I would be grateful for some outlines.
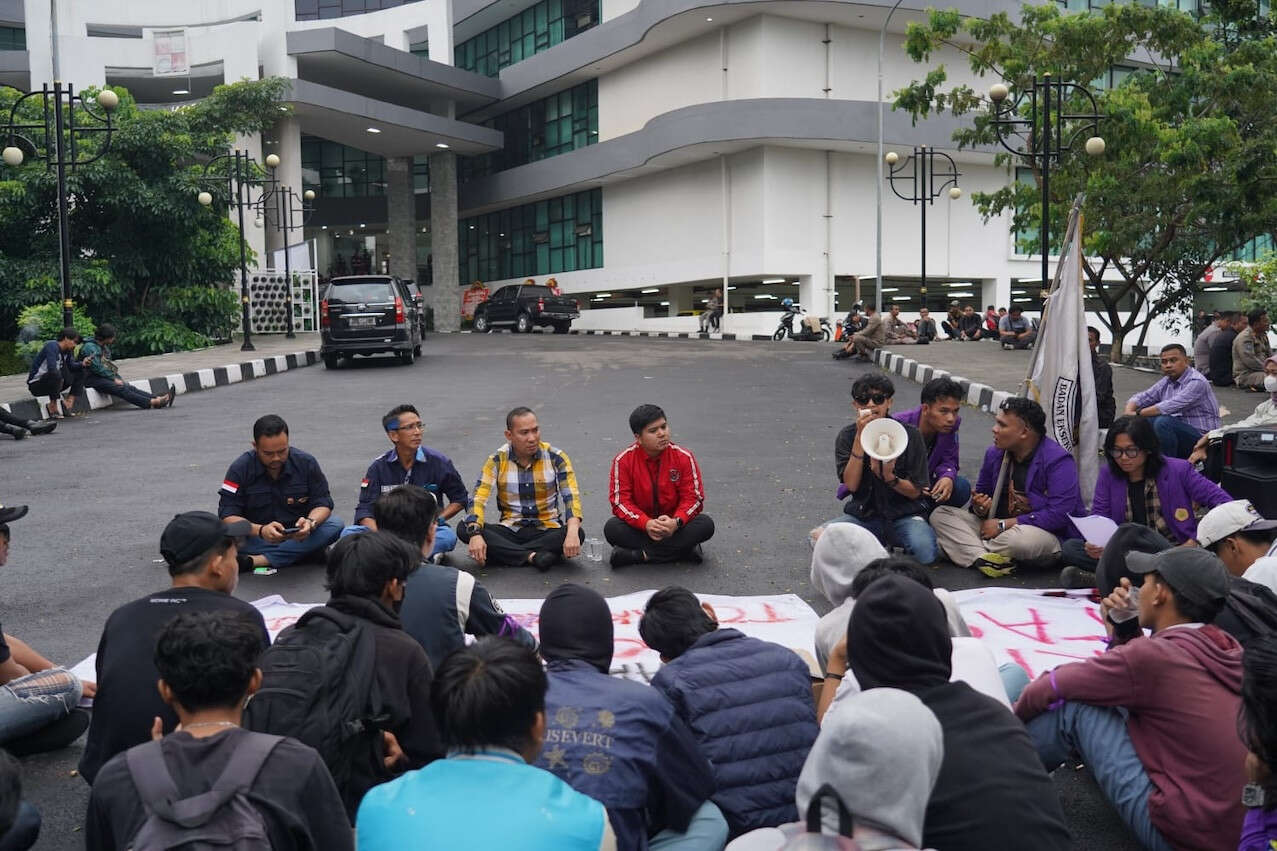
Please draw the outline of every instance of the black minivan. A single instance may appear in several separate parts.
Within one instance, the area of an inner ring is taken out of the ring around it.
[[[402,279],[386,275],[361,275],[332,278],[320,302],[321,358],[328,369],[336,368],[341,357],[393,352],[404,365],[410,365],[421,352],[424,338],[424,324],[415,298]]]

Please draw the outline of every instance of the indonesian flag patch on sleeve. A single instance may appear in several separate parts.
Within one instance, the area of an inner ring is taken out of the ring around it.
[[[239,487],[237,483],[233,482],[228,479],[223,481],[221,489],[231,494],[237,494]]]
[[[366,477],[362,479],[361,484],[361,489],[367,488],[369,485],[369,479]]]

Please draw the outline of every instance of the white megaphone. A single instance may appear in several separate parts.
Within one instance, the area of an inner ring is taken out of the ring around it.
[[[861,445],[866,455],[875,460],[883,462],[892,461],[904,453],[907,443],[908,436],[903,424],[891,418],[885,417],[869,422],[862,430],[859,437]]]

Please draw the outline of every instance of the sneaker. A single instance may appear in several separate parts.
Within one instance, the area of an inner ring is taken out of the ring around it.
[[[534,554],[531,562],[538,572],[544,573],[549,571],[556,563],[558,558],[555,553],[548,551],[539,551]]]
[[[1065,589],[1088,589],[1096,587],[1096,572],[1088,571],[1076,566],[1071,565],[1065,567],[1060,573],[1059,582]]]
[[[1001,578],[1011,575],[1015,570],[1015,565],[1010,557],[996,553],[989,552],[980,556],[972,565],[988,578]]]
[[[32,435],[43,435],[53,432],[57,427],[58,423],[56,419],[48,419],[50,420],[32,421],[26,426]]]
[[[699,543],[685,554],[684,560],[690,563],[699,565],[703,563],[704,559],[703,549]]]
[[[252,572],[254,568],[252,557],[242,553],[237,555],[237,573],[242,574]]]
[[[619,547],[614,547],[611,552],[610,559],[610,564],[613,569],[617,569],[639,563],[642,559],[638,550]]]

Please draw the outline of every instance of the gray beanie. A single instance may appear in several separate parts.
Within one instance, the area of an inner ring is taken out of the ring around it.
[[[798,779],[796,801],[800,818],[804,818],[813,794],[826,782],[833,786],[856,819],[893,835],[915,847],[921,847],[926,808],[944,757],[942,728],[934,713],[913,694],[893,688],[874,688],[838,701],[830,708]],[[825,830],[837,831],[836,809],[827,805],[823,817]]]
[[[871,532],[855,524],[843,522],[835,522],[825,526],[816,542],[812,556],[810,577],[813,585],[833,606],[840,606],[849,596],[852,582],[861,570],[872,561],[888,556],[887,551]]]

